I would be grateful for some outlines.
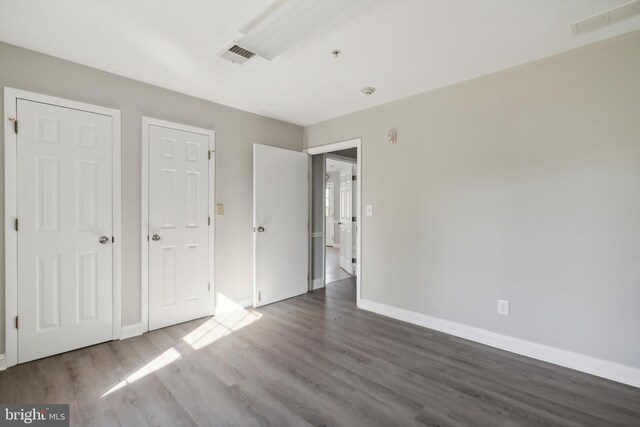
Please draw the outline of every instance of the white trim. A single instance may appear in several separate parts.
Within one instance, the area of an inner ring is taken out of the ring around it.
[[[226,301],[221,299],[217,299],[216,311],[216,316],[221,314],[228,313],[247,308],[253,307],[253,295],[248,297],[242,298],[234,300],[227,299]]]
[[[120,340],[122,340],[142,335],[142,324],[143,323],[139,322],[138,323],[130,325],[123,326],[120,338]]]
[[[7,368],[5,361],[5,354],[0,354],[0,371],[6,370]]]
[[[210,296],[211,315],[215,314],[215,287],[214,278],[215,258],[214,254],[215,248],[215,226],[216,220],[215,203],[215,131],[143,116],[142,121],[142,138],[141,145],[142,149],[141,162],[141,323],[140,321],[142,333],[149,331],[149,314],[148,310],[149,280],[148,276],[149,262],[148,252],[149,248],[148,236],[149,232],[149,128],[152,125],[206,135],[209,139],[209,149],[213,152],[209,164],[209,215],[211,222],[209,229],[209,280],[211,285]]]
[[[339,151],[345,149],[359,147],[361,142],[361,138],[356,138],[348,140],[312,147],[311,147],[304,150],[307,154],[312,155],[328,153],[335,151]]]
[[[357,159],[355,159],[348,157],[331,153],[327,153],[325,158],[341,161],[339,162],[346,163],[355,164],[357,163]],[[334,171],[334,173],[337,172],[339,173],[339,171]]]
[[[335,151],[351,148],[357,148],[356,170],[357,204],[356,214],[357,218],[356,227],[357,232],[356,243],[357,247],[356,254],[356,303],[358,304],[361,299],[362,277],[362,253],[361,249],[362,245],[362,234],[361,230],[363,225],[362,206],[362,152],[362,142],[360,138],[323,145],[305,149],[304,152],[310,155],[314,155],[328,153]],[[327,222],[323,220],[323,225]]]
[[[505,335],[427,315],[383,304],[369,300],[361,299],[358,304],[359,308],[399,320],[435,330],[511,352],[543,361],[562,366],[640,388],[640,369],[601,359]]]
[[[312,285],[312,290],[320,289],[325,287],[325,277],[317,279],[315,279],[313,280]]]
[[[248,308],[253,306],[253,296],[248,297],[235,300],[236,304],[243,308]]]
[[[112,322],[113,326],[112,339],[119,339],[121,335],[121,251],[122,247],[121,216],[121,120],[120,111],[113,109],[16,89],[4,87],[5,121],[4,131],[5,153],[5,299],[5,363],[8,368],[18,363],[18,332],[13,326],[13,320],[17,315],[18,308],[17,291],[18,286],[17,271],[17,233],[14,228],[14,221],[17,215],[17,137],[9,123],[9,118],[17,118],[17,100],[21,99],[104,115],[112,118],[112,210],[112,230],[114,239],[113,248],[112,282],[113,290],[113,299],[112,303],[113,313]]]

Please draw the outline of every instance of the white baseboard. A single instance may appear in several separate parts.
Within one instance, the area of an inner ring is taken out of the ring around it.
[[[576,370],[636,387],[640,387],[640,369],[601,359],[500,334],[482,329],[379,303],[369,300],[361,299],[358,303],[359,308],[380,314],[389,317],[477,342],[511,352]]]
[[[248,297],[236,300],[236,304],[241,307],[244,308],[252,307],[253,305],[253,297],[251,296]]]
[[[326,287],[325,286],[325,279],[323,278],[319,278],[321,279],[314,279],[312,283],[312,289],[314,290],[322,288]]]
[[[7,369],[6,364],[5,358],[5,354],[0,354],[0,371],[6,370]]]
[[[238,310],[253,306],[253,297],[251,296],[234,300],[223,296],[219,296],[216,306],[215,313],[217,315],[226,313],[230,313]]]
[[[137,336],[142,335],[142,323],[135,323],[137,324],[127,325],[122,327],[121,330],[121,335],[120,340],[131,338]]]

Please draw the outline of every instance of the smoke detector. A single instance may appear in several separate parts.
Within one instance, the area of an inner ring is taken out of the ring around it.
[[[364,95],[369,96],[375,93],[376,92],[376,88],[372,87],[365,87],[361,89],[361,91]]]

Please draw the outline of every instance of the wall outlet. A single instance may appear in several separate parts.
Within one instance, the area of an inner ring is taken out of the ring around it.
[[[366,205],[366,215],[368,216],[372,216],[373,214],[373,209],[372,205]]]
[[[509,301],[507,300],[498,300],[497,303],[497,310],[498,314],[506,316],[510,315],[509,314]]]
[[[220,203],[219,202],[216,206],[216,215],[221,216],[225,215],[224,214],[224,204]]]

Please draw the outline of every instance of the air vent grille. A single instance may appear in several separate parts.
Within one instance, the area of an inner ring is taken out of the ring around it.
[[[252,52],[241,47],[237,45],[233,45],[232,47],[228,49],[228,51],[238,55],[246,59],[249,59],[256,55]]]
[[[254,57],[258,57],[255,53],[243,48],[238,45],[234,43],[231,46],[224,49],[217,55],[235,64],[242,64]]]
[[[598,29],[624,20],[640,14],[640,0],[635,0],[609,10],[602,13],[576,22],[570,25],[572,33],[575,36],[581,35]]]

